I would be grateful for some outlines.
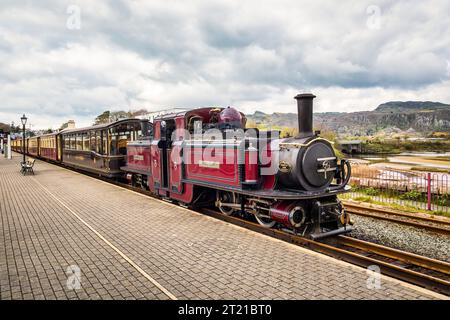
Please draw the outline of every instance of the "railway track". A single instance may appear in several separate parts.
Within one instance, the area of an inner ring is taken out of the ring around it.
[[[233,216],[226,216],[215,210],[207,208],[198,208],[193,210],[207,215],[262,234],[316,251],[327,255],[365,268],[375,265],[379,267],[382,274],[395,278],[450,296],[450,263],[444,262],[376,244],[344,236],[340,236],[330,239],[322,241],[316,241],[298,236],[292,233],[276,229],[269,229],[264,227],[259,224]],[[81,173],[111,184],[155,198],[158,198],[150,192],[146,190],[123,183],[111,180],[97,175],[84,172],[62,164],[55,164],[67,169]]]
[[[428,231],[434,232],[450,236],[450,221],[442,218],[430,216],[412,214],[396,211],[359,205],[347,201],[343,201],[344,207],[348,213],[372,218],[384,220],[427,230]]]

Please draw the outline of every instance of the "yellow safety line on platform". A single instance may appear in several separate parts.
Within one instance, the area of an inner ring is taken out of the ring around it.
[[[49,190],[43,185],[35,178],[31,177],[35,182],[64,207],[79,220],[99,237],[103,241],[123,258],[140,273],[151,282],[172,300],[177,300],[176,296],[174,295],[148,274],[128,257],[115,246],[104,237],[84,220]]]

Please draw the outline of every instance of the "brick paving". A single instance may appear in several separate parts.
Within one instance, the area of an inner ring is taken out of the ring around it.
[[[368,289],[366,270],[227,223],[84,176],[41,161],[35,162],[36,175],[23,177],[19,174],[18,165],[20,159],[17,155],[10,161],[0,157],[0,299],[169,299],[167,292],[179,299],[432,299],[441,297],[429,291],[383,276],[380,289]],[[80,288],[68,289],[66,269],[72,265],[79,267],[81,274]]]

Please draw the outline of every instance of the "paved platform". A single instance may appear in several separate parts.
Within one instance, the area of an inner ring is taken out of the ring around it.
[[[15,155],[13,160],[0,159],[0,299],[263,299],[440,299],[440,295],[387,277],[381,276],[381,288],[368,289],[368,276],[366,270],[328,257],[152,198],[40,161],[35,164],[35,176],[22,176],[19,172],[20,155]],[[79,286],[74,271],[79,268]]]

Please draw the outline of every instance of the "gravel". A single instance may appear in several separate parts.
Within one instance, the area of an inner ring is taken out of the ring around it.
[[[413,227],[367,217],[358,216],[355,214],[351,216],[354,223],[354,230],[348,235],[359,239],[376,243],[405,251],[414,253],[443,261],[450,262],[450,237],[444,235],[438,234]]]

